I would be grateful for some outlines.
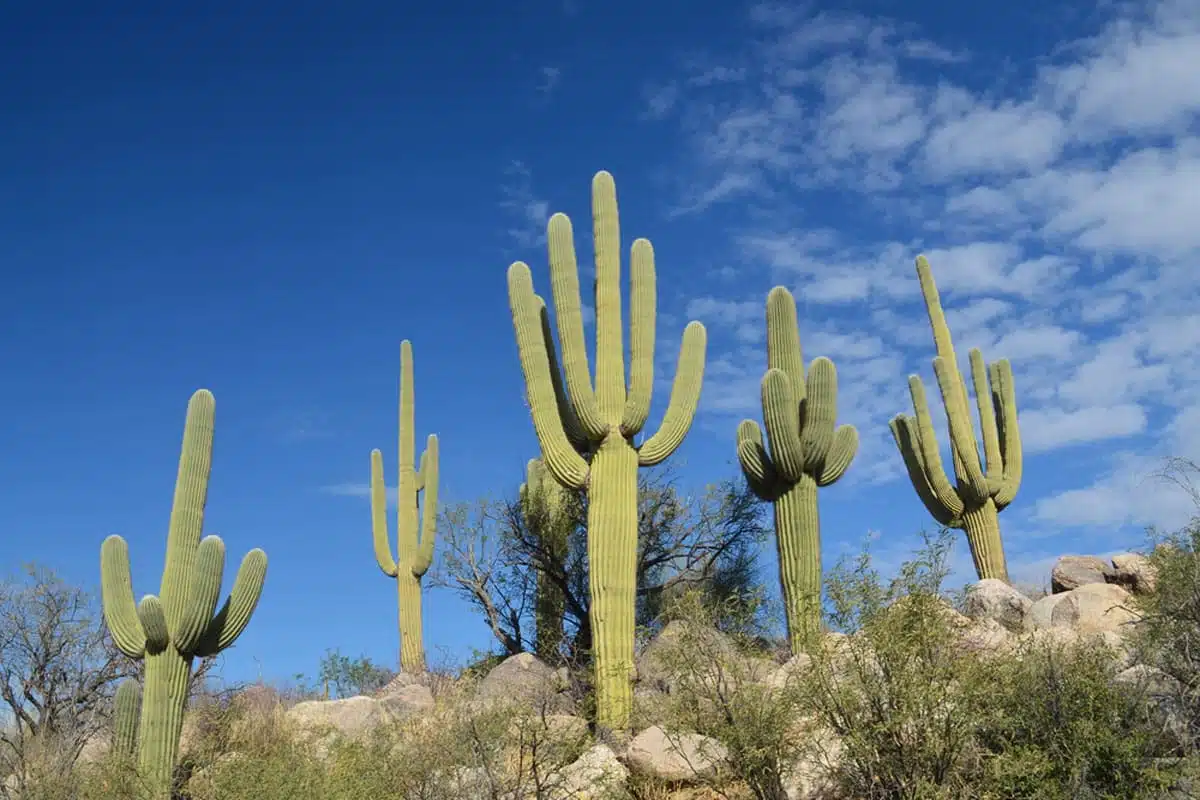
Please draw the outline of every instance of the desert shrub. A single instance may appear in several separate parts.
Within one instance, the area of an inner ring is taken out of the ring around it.
[[[1069,648],[1044,643],[1024,649],[1017,657],[995,661],[989,674],[990,688],[980,699],[978,737],[982,769],[976,796],[990,800],[1074,800],[1078,798],[1122,798],[1129,800],[1161,797],[1175,776],[1158,766],[1157,757],[1170,753],[1170,744],[1136,688],[1112,681],[1119,668],[1114,652],[1100,642]]]
[[[947,534],[928,539],[924,548],[900,569],[896,578],[886,583],[872,566],[866,551],[856,561],[839,563],[826,578],[829,622],[835,634],[811,645],[812,667],[801,682],[808,707],[818,725],[833,732],[841,743],[833,779],[841,796],[872,800],[929,800],[965,797],[974,773],[974,710],[978,696],[987,682],[978,658],[958,643],[955,612],[939,592],[947,573],[946,558],[951,541]]]
[[[374,663],[365,655],[353,658],[343,655],[337,650],[327,650],[320,664],[318,676],[323,692],[335,698],[344,698],[359,695],[371,695],[379,691],[393,679],[396,673],[392,670]]]
[[[1142,617],[1136,638],[1139,660],[1166,675],[1170,693],[1169,701],[1186,749],[1194,751],[1200,743],[1200,518],[1177,533],[1159,537],[1149,559],[1157,575],[1154,590],[1137,598],[1138,609]]]
[[[722,604],[694,592],[680,595],[664,613],[672,623],[670,640],[656,644],[655,661],[671,690],[659,700],[654,711],[669,737],[678,732],[695,732],[719,741],[725,748],[724,768],[706,780],[710,788],[725,796],[742,789],[760,800],[780,800],[785,797],[783,784],[788,766],[799,758],[807,742],[794,728],[798,717],[797,694],[787,685],[773,685],[768,680],[778,667],[753,633],[755,626],[733,618],[741,612],[757,619],[759,611],[742,598]]]

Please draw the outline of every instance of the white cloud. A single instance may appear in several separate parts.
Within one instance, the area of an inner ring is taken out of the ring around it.
[[[1074,486],[1050,496],[1023,487],[1022,501],[1036,524],[1110,526],[1177,523],[1189,509],[1165,487],[1143,481],[1168,454],[1200,458],[1200,282],[1200,133],[1200,5],[1192,0],[1106,6],[1109,21],[1056,43],[1015,69],[981,51],[951,50],[911,25],[852,14],[808,14],[795,6],[759,5],[751,12],[755,43],[744,53],[698,61],[646,97],[655,124],[678,124],[685,141],[679,215],[717,215],[741,261],[733,298],[699,287],[689,310],[711,327],[710,366],[705,381],[705,413],[756,416],[761,362],[762,299],[772,283],[788,285],[798,299],[806,357],[827,353],[838,363],[840,417],[859,426],[864,446],[852,474],[880,481],[899,473],[885,421],[897,411],[910,412],[905,371],[919,369],[929,388],[933,344],[911,261],[920,252],[930,258],[960,356],[977,345],[988,359],[1008,358],[1013,362],[1026,449],[1033,459],[1052,459],[1065,448],[1113,442],[1130,452],[1064,475]]]

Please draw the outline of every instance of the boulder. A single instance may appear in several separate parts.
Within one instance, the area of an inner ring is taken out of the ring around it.
[[[560,673],[530,653],[525,652],[510,656],[489,672],[480,682],[476,690],[476,699],[487,702],[522,702],[550,712],[571,713],[574,709],[574,705],[569,695],[565,693]]]
[[[993,620],[1008,630],[1015,632],[1023,630],[1033,602],[1027,597],[1003,581],[996,579],[984,579],[968,587],[965,598],[964,609],[966,616],[976,621]]]
[[[724,745],[715,739],[694,733],[682,733],[670,734],[657,725],[636,735],[625,748],[624,761],[633,772],[667,782],[684,784],[695,783],[714,776],[727,759],[727,751]]]
[[[1043,630],[1053,626],[1053,613],[1058,604],[1067,596],[1063,594],[1051,594],[1033,602],[1025,618],[1024,631]]]
[[[1051,587],[1054,594],[1070,591],[1084,585],[1096,583],[1106,583],[1111,570],[1110,564],[1099,557],[1070,555],[1060,557],[1051,571]]]
[[[1144,555],[1133,553],[1126,553],[1113,556],[1112,561],[1113,568],[1109,576],[1109,582],[1122,586],[1134,594],[1149,594],[1155,590],[1157,581],[1157,571],[1150,559]]]
[[[1129,592],[1117,585],[1104,583],[1089,583],[1065,593],[1062,600],[1054,608],[1051,614],[1051,625],[1070,627],[1082,634],[1098,633],[1104,631],[1110,631],[1121,634],[1127,633],[1138,618],[1132,606],[1132,597]]]
[[[548,788],[547,795],[552,800],[606,800],[626,796],[626,786],[630,772],[620,761],[612,749],[604,744],[597,744],[589,749],[577,760],[564,768]]]

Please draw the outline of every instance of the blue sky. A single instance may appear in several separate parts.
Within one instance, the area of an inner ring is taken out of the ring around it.
[[[753,5],[528,0],[503,6],[463,2],[434,7],[219,2],[188,10],[143,2],[23,4],[0,24],[0,160],[0,256],[7,271],[0,306],[5,392],[0,395],[0,564],[40,560],[74,581],[95,585],[100,541],[114,531],[130,540],[136,592],[157,591],[184,410],[191,391],[206,386],[217,396],[217,441],[207,529],[224,536],[232,563],[254,545],[269,551],[268,587],[254,621],[222,665],[227,679],[311,674],[326,647],[392,664],[397,650],[395,587],[373,564],[365,494],[369,449],[381,446],[394,477],[399,340],[415,343],[418,436],[440,434],[444,501],[512,493],[536,444],[525,409],[504,285],[507,264],[524,258],[545,289],[544,220],[561,209],[587,232],[590,176],[601,168],[616,176],[625,244],[647,235],[659,255],[660,380],[669,380],[686,319],[709,325],[709,362],[700,417],[676,459],[688,487],[734,475],[732,436],[739,418],[758,415],[765,291],[780,282],[797,292],[807,357],[832,356],[841,375],[841,420],[859,426],[864,444],[846,479],[821,494],[827,563],[872,537],[883,566],[899,563],[930,522],[903,476],[885,421],[910,408],[904,376],[916,370],[930,383],[933,346],[911,263],[919,251],[930,255],[959,349],[1013,360],[1028,459],[1023,490],[1002,519],[1013,573],[1040,582],[1059,552],[1110,553],[1140,544],[1145,525],[1177,526],[1190,512],[1185,497],[1150,477],[1165,455],[1200,457],[1200,286],[1193,269],[1200,247],[1200,7],[1192,0],[1085,7],[1021,2],[948,17],[932,4]],[[490,645],[487,629],[447,592],[426,594],[426,645],[435,659]],[[963,581],[970,561],[962,544],[955,559]]]

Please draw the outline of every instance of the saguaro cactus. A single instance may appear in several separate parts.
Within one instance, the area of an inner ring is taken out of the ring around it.
[[[702,383],[707,333],[698,321],[686,326],[669,404],[659,431],[639,445],[633,441],[648,419],[652,395],[656,314],[655,268],[652,245],[645,238],[634,241],[631,251],[630,381],[626,383],[621,307],[619,226],[615,185],[610,174],[601,171],[592,180],[592,196],[595,251],[596,375],[594,389],[585,345],[579,279],[570,220],[560,212],[548,221],[548,240],[552,290],[565,371],[565,389],[553,347],[545,304],[534,291],[529,266],[517,261],[508,270],[509,299],[533,421],[547,468],[563,486],[588,491],[588,548],[590,605],[598,724],[608,730],[627,728],[631,709],[638,521],[637,504],[637,468],[661,463],[680,445],[692,423]]]
[[[770,452],[765,448],[762,430],[754,420],[743,420],[737,430],[737,451],[741,467],[752,490],[762,499],[773,503],[780,576],[792,652],[800,652],[808,636],[820,629],[822,576],[817,488],[834,483],[843,475],[857,453],[858,433],[852,425],[836,426],[837,373],[833,363],[822,356],[813,361],[805,374],[795,301],[786,288],[776,287],[767,295],[767,369],[761,385],[763,415]]]
[[[126,542],[119,536],[108,536],[101,548],[102,601],[105,620],[116,646],[129,657],[145,659],[145,678],[138,739],[138,771],[152,800],[169,797],[173,770],[177,756],[193,659],[217,654],[234,643],[246,627],[259,600],[265,579],[267,559],[262,549],[251,550],[242,561],[231,594],[217,612],[224,570],[224,544],[218,536],[201,537],[211,465],[215,409],[214,397],[207,390],[199,390],[189,402],[168,535],[166,556],[160,595],[149,594],[135,604]]]
[[[386,487],[381,450],[371,451],[371,506],[375,555],[380,568],[386,575],[397,579],[399,612],[400,662],[403,671],[417,674],[426,670],[423,644],[421,580],[431,565],[435,543],[438,487],[438,438],[430,433],[418,470],[415,463],[413,362],[411,343],[405,339],[401,344],[401,367],[399,425],[399,467],[396,558],[392,556],[386,513],[387,509]],[[423,491],[423,509],[418,496]]]
[[[987,365],[978,349],[971,349],[969,356],[982,433],[985,461],[981,463],[975,431],[971,420],[966,386],[958,367],[953,344],[928,261],[923,256],[916,259],[916,268],[933,331],[937,355],[933,363],[948,422],[956,484],[952,486],[944,469],[922,381],[914,374],[908,380],[916,417],[897,415],[889,424],[916,492],[933,517],[942,525],[965,530],[978,578],[1008,579],[997,514],[1012,502],[1019,488],[1022,475],[1022,452],[1011,366],[1006,359]]]
[[[539,538],[549,561],[555,564],[564,564],[568,555],[570,518],[570,497],[567,490],[553,478],[540,459],[531,459],[527,465],[527,481],[521,485],[519,495],[525,522]],[[553,663],[561,659],[561,649],[564,638],[565,597],[562,586],[553,579],[544,568],[538,567],[535,606],[535,632],[537,653],[544,660]]]

